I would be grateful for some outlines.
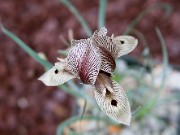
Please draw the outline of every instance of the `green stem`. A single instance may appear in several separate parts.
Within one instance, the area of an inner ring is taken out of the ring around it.
[[[100,0],[99,13],[98,21],[98,25],[99,29],[104,26],[105,26],[105,22],[106,12],[107,0]]]

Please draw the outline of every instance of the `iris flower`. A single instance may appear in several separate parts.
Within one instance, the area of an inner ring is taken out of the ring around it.
[[[93,86],[95,99],[96,99],[97,103],[101,109],[106,114],[112,119],[119,123],[125,124],[126,125],[130,125],[131,117],[131,111],[128,99],[125,92],[121,86],[116,82],[112,78],[116,65],[115,60],[121,56],[126,54],[132,51],[137,45],[138,41],[134,37],[130,36],[119,36],[115,37],[112,35],[111,37],[107,36],[107,30],[104,26],[100,30],[96,30],[92,36],[86,39],[74,40],[71,43],[71,48],[67,56],[67,58],[63,59],[59,59],[59,62],[56,62],[54,67],[49,70],[45,73],[39,78],[45,85],[50,86],[55,86],[60,85],[71,79],[75,78],[79,78],[84,84],[88,84]]]

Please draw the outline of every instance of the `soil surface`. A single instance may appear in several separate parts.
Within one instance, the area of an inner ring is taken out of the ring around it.
[[[28,55],[16,44],[9,38],[6,37],[0,30],[0,114],[0,135],[51,135],[55,134],[57,125],[72,115],[72,111],[74,98],[55,87],[47,87],[36,79],[44,72],[44,68]],[[68,30],[73,29],[75,39],[86,38],[87,36],[77,20],[68,9],[57,0],[0,0],[0,19],[4,26],[19,37],[33,49],[37,52],[43,52],[47,57],[50,62],[54,63],[58,55],[56,50],[64,50],[66,47],[60,37],[62,36],[66,39],[68,39]],[[148,7],[161,2],[167,3],[173,7],[172,14],[167,18],[163,9],[155,9],[145,16],[135,28],[137,30],[143,34],[148,44],[154,60],[159,63],[162,60],[161,47],[155,31],[155,27],[159,27],[164,37],[167,44],[169,59],[171,64],[180,64],[179,58],[180,56],[180,13],[180,5],[179,0],[149,0],[145,1],[139,0],[112,0],[108,2],[106,16],[106,26],[110,35],[113,33],[120,36],[130,23],[137,15]],[[97,0],[87,1],[89,0],[71,0],[91,27],[93,31],[97,29],[98,7],[99,4]],[[140,40],[138,47],[130,55],[140,58],[143,48],[143,44]]]

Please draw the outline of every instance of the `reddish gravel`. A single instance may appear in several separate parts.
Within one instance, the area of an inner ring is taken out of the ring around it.
[[[0,32],[0,103],[0,135],[51,135],[55,134],[56,126],[71,115],[73,103],[73,98],[61,90],[59,90],[55,87],[46,87],[36,79],[45,71],[40,64],[39,64],[30,57],[10,39]],[[8,0],[0,0],[0,20],[3,22],[4,26],[14,33],[19,37],[33,49],[38,52],[44,52],[51,63],[56,61],[57,53],[57,49],[65,49],[66,47],[61,40],[59,36],[63,35],[67,39],[68,29],[73,29],[75,38],[83,38],[87,37],[81,26],[76,19],[70,12],[70,11],[56,0],[20,0],[16,1]],[[122,34],[130,22],[143,10],[156,3],[163,2],[169,3],[174,8],[171,16],[167,18],[164,17],[164,12],[159,9],[155,10],[146,16],[135,28],[143,34],[148,43],[153,56],[158,63],[162,59],[160,43],[155,32],[155,27],[158,26],[165,38],[167,45],[170,62],[173,64],[180,64],[179,58],[180,50],[180,26],[180,5],[179,0],[149,0],[145,1],[139,0],[112,0],[108,2],[107,10],[106,25],[110,33],[115,33],[115,35]],[[79,10],[82,15],[87,21],[90,26],[93,30],[97,29],[98,5],[98,1],[94,0],[90,2],[86,0],[72,0],[72,2]],[[143,47],[141,41],[135,51],[130,54],[139,58]]]

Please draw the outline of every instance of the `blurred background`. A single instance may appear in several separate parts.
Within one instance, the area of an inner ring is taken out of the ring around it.
[[[144,1],[140,0],[91,0],[93,1],[84,0],[0,0],[0,23],[7,29],[16,35],[17,37],[13,37],[4,29],[0,29],[0,128],[0,135],[61,135],[77,134],[120,135],[180,135],[180,49],[180,4],[179,0],[148,0]],[[118,35],[129,34],[135,36],[139,41],[137,48],[128,55],[121,58],[117,61],[117,66],[114,79],[124,87],[129,98],[133,114],[132,119],[131,126],[127,127],[113,122],[106,117],[100,110],[97,105],[94,98],[91,87],[82,85],[78,80],[73,81],[60,87],[47,87],[36,79],[45,72],[45,68],[49,67],[47,63],[43,66],[35,60],[35,54],[31,57],[27,54],[29,51],[18,46],[20,42],[13,42],[19,37],[23,41],[36,52],[41,60],[47,59],[51,63],[56,62],[56,57],[66,57],[70,39],[74,38],[77,39],[86,38],[91,35],[93,31],[104,25],[107,27],[109,37],[113,32],[117,37]]]

